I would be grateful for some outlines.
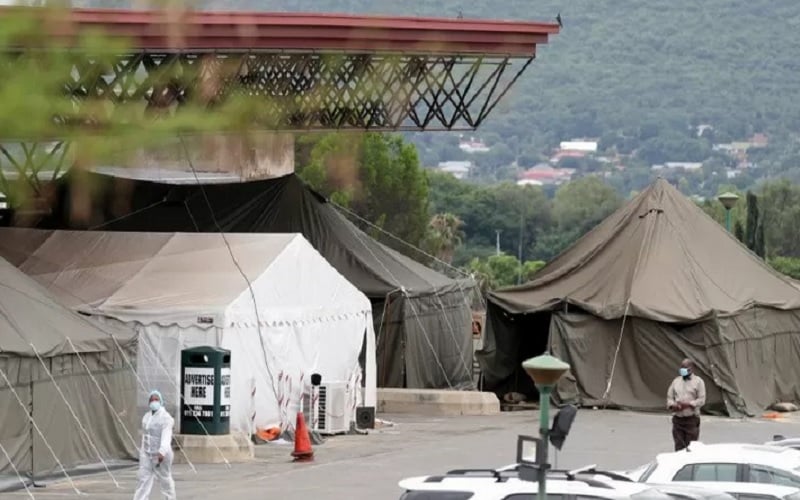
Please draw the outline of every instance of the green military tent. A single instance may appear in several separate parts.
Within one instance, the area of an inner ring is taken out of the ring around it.
[[[103,328],[61,305],[43,288],[4,259],[0,260],[0,394],[0,475],[15,475],[15,469],[25,476],[61,473],[61,465],[68,469],[115,459],[135,459],[136,443],[138,416],[136,412],[136,378],[126,359],[136,360],[136,338],[132,331]]]
[[[708,390],[708,410],[734,415],[753,414],[778,401],[800,401],[800,290],[760,259],[666,181],[659,179],[539,271],[530,283],[493,292],[489,298],[486,345],[479,355],[488,388],[501,393],[514,391],[532,394],[536,391],[519,367],[520,361],[548,350],[571,364],[571,373],[562,380],[557,392],[558,399],[642,410],[664,409],[667,385],[676,375],[681,358],[693,358]]]
[[[157,181],[91,173],[65,177],[58,186],[53,214],[38,223],[36,227],[46,229],[101,229],[105,231],[172,232],[203,232],[280,233],[301,233],[326,260],[371,300],[377,341],[378,387],[441,388],[472,388],[472,297],[477,291],[473,279],[451,279],[376,241],[343,216],[334,206],[292,174],[278,178],[245,182],[211,182],[197,178],[191,173],[172,172],[170,181]]]

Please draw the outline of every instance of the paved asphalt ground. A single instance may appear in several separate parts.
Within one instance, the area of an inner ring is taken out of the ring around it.
[[[497,416],[439,418],[379,416],[394,422],[396,426],[374,431],[369,436],[345,436],[330,438],[322,445],[315,447],[315,463],[296,464],[290,463],[291,446],[270,444],[257,447],[257,462],[234,465],[229,469],[222,465],[198,465],[196,474],[183,464],[175,467],[178,498],[197,500],[270,499],[283,500],[391,500],[399,498],[398,480],[410,476],[440,473],[452,468],[475,467],[497,467],[514,462],[517,434],[537,434],[537,412],[508,412]],[[668,416],[584,409],[580,410],[564,449],[557,458],[557,466],[564,468],[595,464],[607,469],[628,469],[647,462],[657,453],[672,450]],[[704,417],[700,439],[707,443],[730,441],[763,443],[777,433],[800,437],[800,415],[779,421],[759,419],[744,420]],[[116,490],[108,475],[99,474],[76,478],[75,483],[84,495],[77,496],[66,481],[47,484],[46,488],[33,490],[35,497],[43,500],[72,498],[131,499],[135,483],[135,469],[113,472],[122,488]],[[1,494],[3,499],[29,498],[25,491]],[[151,499],[161,498],[155,487]]]

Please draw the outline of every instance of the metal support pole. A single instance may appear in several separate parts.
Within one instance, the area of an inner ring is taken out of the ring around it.
[[[540,395],[539,401],[540,405],[540,438],[539,449],[537,454],[539,463],[538,494],[538,500],[546,500],[547,496],[546,491],[546,475],[549,468],[548,460],[549,442],[549,409],[552,386],[548,385],[542,385],[537,387]]]
[[[34,417],[33,413],[34,407],[34,386],[33,377],[31,374],[30,388],[29,386],[30,394],[29,418],[31,422],[29,430],[30,450],[31,455],[30,468],[31,466],[30,475],[32,486],[36,487],[35,473],[36,469],[35,466],[34,443]]]
[[[522,282],[523,262],[522,262],[524,227],[524,214],[523,207],[520,207],[520,225],[519,230],[518,253],[518,276],[517,283],[519,286]]]
[[[729,233],[731,230],[731,213],[730,215],[731,210],[730,209],[726,209],[726,228]]]

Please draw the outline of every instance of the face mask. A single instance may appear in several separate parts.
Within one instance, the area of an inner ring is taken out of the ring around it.
[[[158,401],[153,401],[149,403],[149,408],[154,412],[160,409],[161,407],[161,403]]]
[[[680,375],[683,377],[688,377],[690,373],[688,368],[682,367],[679,370]]]

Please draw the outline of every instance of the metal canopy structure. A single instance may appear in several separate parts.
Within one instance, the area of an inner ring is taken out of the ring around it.
[[[22,12],[42,16],[49,46],[9,46],[0,50],[21,55],[32,50],[68,50],[71,69],[64,77],[65,98],[70,99],[77,114],[101,103],[112,112],[120,105],[140,107],[145,111],[179,112],[182,107],[202,108],[213,119],[216,105],[236,100],[257,112],[243,120],[249,130],[296,132],[320,130],[420,131],[443,130],[473,130],[480,126],[536,56],[537,47],[559,31],[558,25],[547,23],[328,14],[113,10],[109,9],[68,9],[53,15],[49,10],[26,7],[0,7],[0,18]],[[46,138],[0,137],[0,188],[11,180],[9,172],[25,178],[37,193],[43,177],[53,178],[63,172],[72,143],[56,137]],[[101,60],[76,51],[78,36],[92,30],[130,49],[103,54]],[[68,129],[70,118],[55,116]]]
[[[127,40],[137,50],[117,56],[111,68],[88,57],[77,63],[71,75],[66,75],[68,92],[77,105],[89,98],[107,99],[115,103],[140,102],[148,108],[178,107],[190,101],[213,104],[232,96],[258,99],[257,105],[268,110],[252,121],[252,128],[291,131],[352,129],[373,130],[472,130],[480,125],[536,56],[536,47],[558,32],[558,24],[450,19],[283,13],[175,12],[73,9],[58,23],[49,22],[52,38],[68,45],[77,34],[88,29],[102,31],[105,36]],[[0,14],[16,9],[4,8]]]

